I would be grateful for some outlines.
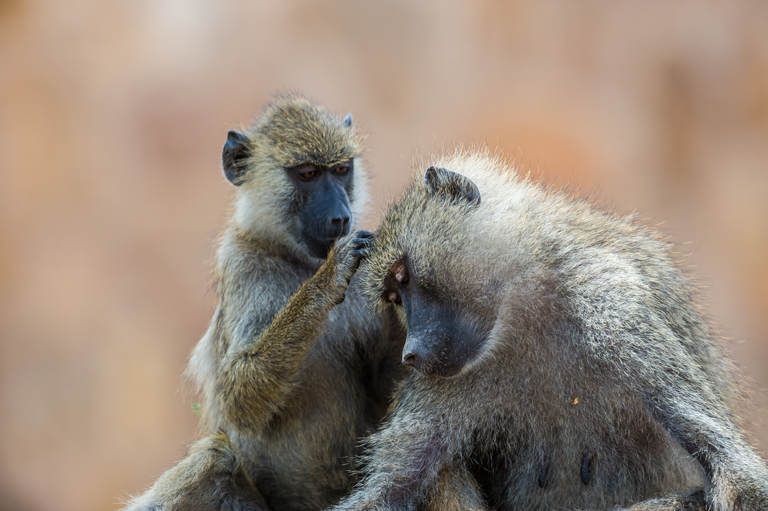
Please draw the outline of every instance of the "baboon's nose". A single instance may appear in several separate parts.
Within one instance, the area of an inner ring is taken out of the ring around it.
[[[410,352],[405,352],[403,355],[402,362],[404,365],[408,365],[414,367],[416,367],[417,357],[414,353]]]
[[[350,217],[348,216],[338,216],[340,217],[335,217],[331,219],[331,224],[335,226],[344,227],[349,223]]]
[[[344,235],[348,232],[349,228],[350,216],[337,216],[330,219],[330,230],[336,237]]]

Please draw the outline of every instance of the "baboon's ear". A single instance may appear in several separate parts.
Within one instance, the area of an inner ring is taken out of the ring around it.
[[[450,199],[456,199],[465,200],[476,206],[480,205],[481,198],[479,190],[471,180],[464,176],[441,167],[435,166],[430,166],[425,172],[425,181],[432,194],[438,196],[444,196]]]
[[[352,125],[352,115],[350,111],[345,117],[343,120],[343,124],[347,127],[351,127]]]
[[[227,139],[223,148],[222,155],[222,165],[224,173],[228,180],[236,186],[242,185],[245,180],[245,174],[247,170],[247,159],[250,155],[250,151],[248,145],[248,138],[244,135],[236,131],[232,130],[227,133]]]

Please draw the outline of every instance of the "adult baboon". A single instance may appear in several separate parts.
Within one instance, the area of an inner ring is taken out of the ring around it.
[[[693,306],[690,287],[666,255],[668,247],[655,234],[625,218],[597,210],[587,202],[545,189],[517,176],[511,167],[483,153],[461,152],[438,160],[388,211],[376,236],[376,244],[361,268],[364,292],[386,310],[395,310],[408,331],[402,362],[414,368],[398,391],[394,410],[382,430],[371,437],[367,474],[358,489],[335,509],[419,509],[439,492],[445,473],[463,478],[474,495],[474,478],[488,504],[493,509],[600,509],[636,505],[633,509],[768,510],[768,473],[765,463],[746,442],[736,416],[728,365],[719,351],[714,334]]]
[[[192,446],[187,457],[161,477],[146,494],[130,502],[131,510],[236,510],[245,509],[300,510],[319,509],[332,505],[354,485],[359,439],[372,431],[388,407],[391,385],[398,372],[404,333],[395,320],[390,324],[366,311],[351,275],[370,244],[371,234],[361,230],[347,236],[365,204],[366,178],[359,157],[362,149],[349,115],[343,121],[299,95],[280,98],[266,108],[261,118],[245,133],[230,130],[222,153],[223,167],[227,179],[238,187],[233,215],[217,251],[215,280],[219,302],[208,330],[195,349],[188,370],[203,392],[202,427],[207,436]]]

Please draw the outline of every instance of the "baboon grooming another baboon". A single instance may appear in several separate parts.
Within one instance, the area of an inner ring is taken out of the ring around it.
[[[646,228],[520,178],[510,166],[482,152],[460,152],[437,161],[388,211],[376,236],[375,246],[360,268],[364,292],[385,310],[394,309],[408,330],[402,361],[414,369],[399,389],[392,414],[382,429],[368,440],[371,448],[364,481],[336,509],[419,509],[438,491],[445,472],[475,480],[488,506],[496,510],[601,509],[632,505],[635,510],[665,509],[768,510],[768,471],[764,462],[745,440],[736,415],[728,365],[717,348],[715,336],[692,304],[690,287],[666,255],[668,246]],[[471,479],[466,486],[477,491]]]
[[[262,117],[245,133],[230,130],[222,155],[224,174],[238,188],[234,212],[217,252],[215,281],[219,302],[208,330],[195,349],[188,371],[203,391],[202,428],[208,435],[191,446],[188,456],[161,477],[146,494],[130,502],[130,510],[319,510],[336,502],[354,486],[359,439],[372,431],[386,411],[394,379],[401,370],[400,357],[404,333],[395,320],[390,324],[368,312],[351,278],[372,239],[365,230],[349,234],[365,203],[366,179],[359,157],[362,149],[349,115],[343,121],[299,95],[280,98],[266,108]]]

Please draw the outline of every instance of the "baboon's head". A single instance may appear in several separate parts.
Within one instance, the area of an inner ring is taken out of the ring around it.
[[[287,242],[298,243],[313,257],[324,258],[336,239],[350,232],[354,222],[365,202],[365,173],[359,162],[361,140],[353,129],[351,113],[342,120],[301,96],[293,95],[279,98],[266,108],[261,118],[246,132],[229,131],[222,155],[223,171],[228,180],[239,188],[234,221],[238,227]]]
[[[427,376],[451,377],[479,358],[485,347],[493,319],[488,317],[490,309],[477,301],[477,296],[491,296],[481,290],[488,290],[489,284],[472,271],[472,261],[476,259],[469,229],[481,203],[479,188],[467,177],[438,166],[429,166],[423,178],[410,187],[398,202],[391,206],[377,234],[376,246],[363,267],[366,292],[385,306],[394,306],[407,328],[407,338],[401,361]]]

